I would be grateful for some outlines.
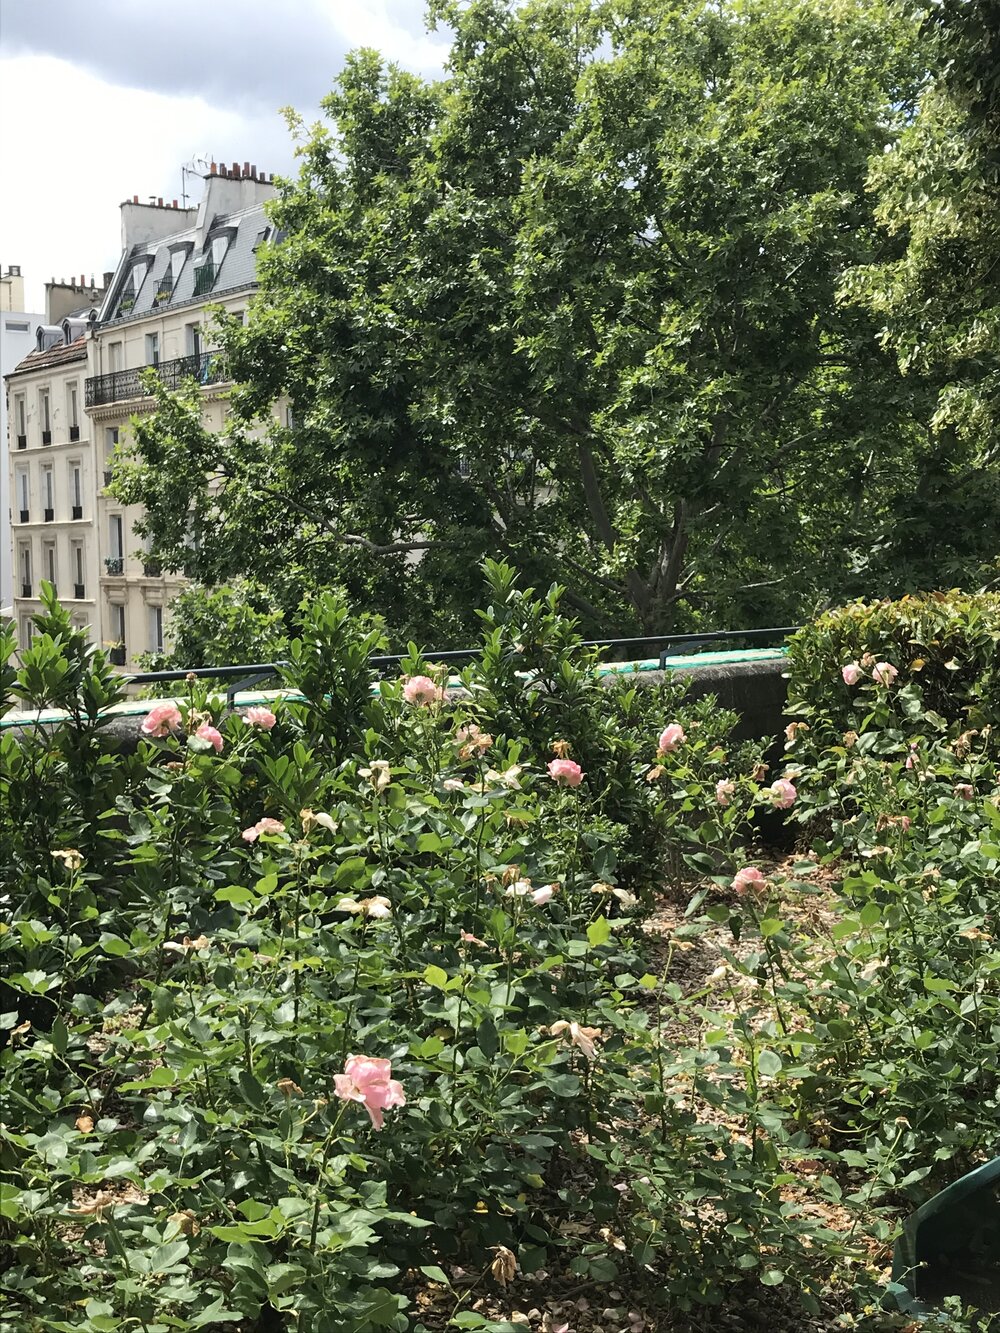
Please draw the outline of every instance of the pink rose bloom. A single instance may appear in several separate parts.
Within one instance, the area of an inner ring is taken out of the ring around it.
[[[579,786],[583,778],[583,772],[580,766],[572,760],[558,758],[549,762],[547,769],[549,776],[561,786],[574,787]]]
[[[954,794],[959,797],[966,800],[973,800],[975,796],[975,790],[972,784],[964,783],[959,783],[954,788]]]
[[[223,739],[219,731],[208,723],[205,723],[199,726],[195,734],[197,737],[210,743],[214,748],[217,753],[221,753],[224,744]]]
[[[404,685],[403,694],[406,701],[412,705],[427,706],[435,702],[439,697],[439,691],[433,680],[426,676],[420,675],[408,679]]]
[[[243,716],[245,722],[249,725],[262,728],[269,731],[275,724],[277,720],[276,715],[268,708],[261,706],[256,706],[247,709]]]
[[[555,886],[551,885],[546,885],[533,890],[530,895],[535,905],[543,905],[549,902],[555,894]]]
[[[889,662],[877,662],[872,671],[872,678],[878,684],[888,687],[892,685],[898,675],[898,670]]]
[[[900,817],[899,824],[903,832],[907,832],[910,830],[912,823],[911,817],[904,815]]]
[[[463,943],[476,945],[480,947],[486,947],[485,942],[471,933],[461,929],[460,932],[460,941]]]
[[[674,723],[667,726],[660,735],[658,743],[658,754],[663,755],[672,752],[686,741],[686,736],[683,728],[680,724]]]
[[[863,672],[861,666],[856,662],[850,662],[842,667],[841,673],[844,683],[848,686],[853,686],[862,678]]]
[[[264,817],[254,825],[242,831],[241,837],[248,843],[255,842],[261,834],[279,834],[285,832],[285,826],[283,822],[270,817]]]
[[[735,783],[730,780],[721,779],[716,783],[715,794],[716,803],[724,808],[731,804],[731,799],[735,791]]]
[[[364,1104],[375,1130],[380,1130],[383,1125],[383,1110],[407,1104],[401,1082],[391,1079],[391,1062],[387,1059],[370,1058],[351,1054],[345,1062],[345,1072],[334,1076],[335,1094],[342,1099],[354,1101]]]
[[[172,730],[179,728],[182,723],[182,717],[176,705],[172,701],[155,705],[141,724],[141,730],[145,735],[158,738],[165,737]]]
[[[771,801],[775,808],[782,809],[789,809],[797,798],[797,790],[791,781],[784,779],[777,779],[767,790]]]
[[[734,878],[730,886],[740,897],[752,889],[760,889],[767,883],[766,878],[758,868],[751,866],[740,869]]]

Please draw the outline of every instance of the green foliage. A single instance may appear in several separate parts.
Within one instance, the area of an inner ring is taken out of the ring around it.
[[[906,597],[897,602],[857,603],[825,615],[795,635],[789,645],[790,676],[788,712],[807,727],[796,732],[790,757],[809,766],[815,791],[805,791],[804,810],[819,800],[820,775],[828,774],[828,796],[842,788],[844,773],[852,767],[857,751],[867,753],[873,745],[878,753],[905,761],[911,744],[952,743],[973,733],[987,754],[995,755],[1000,728],[1000,711],[997,704],[997,675],[1000,664],[1000,596],[993,594],[966,595],[957,592]],[[890,689],[877,684],[871,674],[879,662],[888,662],[900,672]],[[863,678],[853,686],[843,682],[842,667],[859,663]]]
[[[487,659],[451,697],[407,702],[402,681],[367,690],[366,663],[375,641],[353,632],[341,606],[328,597],[307,608],[289,652],[298,697],[277,701],[271,730],[231,715],[197,683],[134,755],[113,755],[101,742],[100,719],[75,706],[109,670],[98,652],[69,688],[82,645],[53,602],[47,632],[14,676],[9,696],[41,703],[51,689],[73,715],[53,726],[2,732],[0,794],[6,901],[0,930],[5,1046],[0,1061],[11,1104],[0,1133],[5,1316],[26,1333],[63,1329],[261,1327],[316,1333],[408,1328],[414,1269],[437,1281],[458,1263],[491,1284],[498,1246],[508,1246],[524,1270],[555,1266],[597,1285],[644,1291],[667,1312],[713,1304],[746,1280],[797,1286],[811,1309],[849,1242],[782,1197],[790,1163],[817,1150],[801,1129],[793,1041],[757,1000],[698,988],[685,1003],[703,1009],[707,1040],[692,1044],[669,1035],[683,994],[671,975],[673,953],[693,946],[707,921],[681,928],[665,959],[651,957],[641,906],[616,860],[616,837],[647,839],[657,864],[710,847],[721,884],[736,865],[731,815],[710,789],[731,717],[698,712],[667,691],[690,741],[651,764],[662,722],[589,682],[589,659],[549,598],[519,592],[501,566],[492,567]],[[333,1080],[356,1052],[389,1060],[404,1093],[377,1131],[357,1102],[341,1100]],[[589,764],[578,787],[559,787],[543,768],[556,732]],[[474,1326],[467,1285],[454,1289],[456,1326]],[[747,793],[740,821],[759,792],[731,758],[726,774]],[[785,943],[762,921],[767,959]],[[608,738],[596,734],[601,699],[607,699]]]
[[[928,469],[915,397],[875,341],[876,325],[863,310],[834,300],[846,272],[874,260],[879,240],[865,187],[868,158],[894,143],[915,95],[915,28],[893,4],[772,0],[724,5],[633,0],[623,13],[597,0],[439,2],[430,15],[454,33],[446,76],[430,84],[363,51],[350,56],[323,108],[331,123],[308,132],[293,119],[303,166],[270,209],[282,241],[260,251],[261,292],[245,327],[230,322],[221,336],[235,380],[232,418],[217,438],[199,427],[192,397],[157,394],[158,411],[136,422],[133,456],[114,485],[120,498],[145,505],[155,549],[168,565],[190,560],[202,579],[219,583],[240,572],[267,587],[294,567],[311,587],[335,582],[405,636],[455,641],[468,632],[482,557],[504,558],[538,587],[559,581],[589,630],[656,632],[686,622],[781,623],[827,597],[861,590],[872,551],[891,547],[899,506]],[[290,402],[294,425],[274,423],[272,404]],[[895,562],[885,558],[875,572],[891,580]],[[762,549],[777,568],[761,577]]]
[[[283,658],[287,650],[288,637],[285,619],[280,609],[275,609],[268,593],[242,580],[215,589],[196,584],[184,586],[171,601],[166,635],[170,651],[146,655],[142,663],[146,670],[165,670],[259,662],[274,662]]]

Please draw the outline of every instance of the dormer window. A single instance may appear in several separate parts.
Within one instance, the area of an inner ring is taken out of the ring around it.
[[[212,261],[218,273],[229,246],[230,237],[227,233],[213,238],[211,245],[211,251]]]
[[[132,266],[132,285],[133,295],[137,297],[141,289],[145,277],[147,266],[144,262]]]
[[[173,283],[176,284],[184,265],[187,254],[187,247],[172,250],[170,257],[170,276]]]

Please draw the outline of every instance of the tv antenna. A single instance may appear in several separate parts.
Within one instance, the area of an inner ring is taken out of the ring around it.
[[[188,176],[196,176],[203,178],[209,174],[209,160],[207,154],[193,157],[190,161],[183,163],[181,168],[182,178],[181,203],[184,208],[188,208],[188,195],[186,185]]]

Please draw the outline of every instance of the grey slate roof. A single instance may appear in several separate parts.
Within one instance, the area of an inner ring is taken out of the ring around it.
[[[203,247],[197,247],[197,228],[192,226],[164,239],[134,246],[120,264],[117,278],[102,309],[101,325],[137,319],[156,311],[165,311],[188,304],[210,303],[226,293],[253,289],[256,285],[256,263],[255,244],[260,233],[266,230],[268,239],[274,239],[274,227],[265,216],[263,203],[237,212],[214,217]],[[235,231],[211,288],[196,294],[194,290],[196,261],[212,250],[211,238],[227,228]],[[181,271],[168,298],[153,306],[161,280],[170,273],[171,253],[186,242],[189,247]],[[122,297],[131,290],[133,265],[149,254],[153,256],[133,306],[125,315],[118,314]]]

